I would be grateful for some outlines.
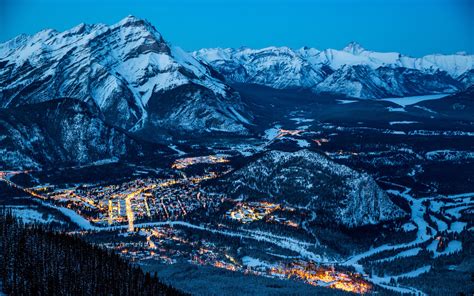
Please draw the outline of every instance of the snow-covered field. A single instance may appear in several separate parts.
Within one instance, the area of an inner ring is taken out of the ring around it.
[[[387,110],[390,112],[406,112],[406,110],[402,107],[397,108],[391,107],[387,107]]]
[[[393,121],[388,123],[391,125],[407,124],[414,124],[419,122],[415,121]]]
[[[310,119],[298,117],[294,117],[294,118],[289,119],[293,121],[297,124],[305,123],[309,123],[314,121],[314,119]]]
[[[348,100],[340,99],[338,100],[337,100],[339,104],[348,104],[358,102],[357,100]]]
[[[423,249],[419,247],[415,248],[412,248],[405,251],[403,251],[393,256],[384,258],[379,260],[376,261],[378,262],[384,262],[393,261],[400,258],[404,258],[408,257],[415,256]]]
[[[256,267],[270,267],[274,266],[274,265],[256,258],[254,258],[249,256],[246,256],[242,257],[242,263],[247,266],[255,268]]]
[[[50,203],[45,202],[41,202],[42,205],[55,209],[59,211],[66,216],[70,218],[72,222],[79,226],[81,228],[85,230],[98,230],[102,229],[102,228],[91,225],[89,221],[73,210],[66,208],[50,204]]]
[[[54,219],[51,215],[45,214],[44,214],[40,212],[34,208],[23,206],[10,206],[7,208],[11,208],[12,214],[19,218],[25,223],[45,223],[43,224],[54,222],[60,222]]]
[[[275,127],[268,129],[265,131],[265,135],[264,138],[270,141],[275,139],[279,134],[281,126],[280,125],[276,125]]]
[[[303,139],[292,139],[296,141],[298,146],[302,148],[305,148],[310,146],[310,143],[307,141]]]

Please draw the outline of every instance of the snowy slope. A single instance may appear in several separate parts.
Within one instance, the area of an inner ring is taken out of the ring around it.
[[[144,20],[130,16],[111,26],[101,24],[93,25],[81,24],[64,32],[57,32],[53,30],[44,30],[32,36],[22,35],[0,45],[0,107],[9,107],[40,102],[62,97],[76,98],[98,106],[108,122],[132,131],[139,131],[145,126],[158,128],[170,126],[156,125],[166,121],[167,116],[183,108],[187,108],[187,102],[192,101],[195,108],[199,104],[200,112],[206,116],[188,118],[180,117],[179,127],[198,132],[205,132],[207,128],[221,129],[227,126],[230,132],[245,133],[245,126],[250,118],[246,116],[239,96],[216,76],[210,67],[198,61],[180,48],[170,45],[152,25]],[[164,96],[168,92],[184,86],[187,92],[180,92],[180,100],[169,107],[170,112],[165,114],[150,114],[149,106],[152,101]],[[147,120],[151,116],[155,117],[153,121]]]
[[[363,98],[380,98],[384,96],[398,96],[415,95],[457,91],[472,84],[472,74],[474,67],[474,56],[461,53],[452,55],[429,55],[419,58],[409,57],[396,52],[376,52],[366,50],[356,43],[352,42],[342,50],[331,49],[321,50],[306,47],[296,50],[285,47],[272,47],[260,49],[239,48],[239,49],[220,48],[202,49],[193,53],[193,55],[215,67],[229,82],[254,83],[281,89],[288,88],[310,88],[316,92],[328,92]]]

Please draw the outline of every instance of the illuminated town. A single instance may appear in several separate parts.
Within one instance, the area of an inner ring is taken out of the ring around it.
[[[288,136],[298,136],[302,133],[306,131],[302,130],[295,130],[281,129],[281,127],[278,131],[277,139],[278,138],[280,138]]]
[[[313,143],[314,141],[318,146],[322,146],[324,144],[329,142],[329,139],[325,138],[322,138],[318,139],[313,139]]]
[[[268,223],[275,223],[288,226],[295,228],[299,228],[299,222],[286,217],[288,213],[295,213],[295,209],[290,207],[284,207],[278,204],[267,202],[238,202],[234,207],[226,212],[226,217],[232,220],[237,221],[244,224],[264,219]],[[286,214],[285,216],[279,214]]]
[[[199,191],[199,182],[216,177],[216,172],[205,175],[179,179],[138,179],[120,184],[104,186],[82,186],[72,189],[59,189],[43,193],[43,198],[57,205],[72,209],[99,226],[111,226],[127,222],[129,230],[133,231],[135,221],[157,221],[176,220],[201,207],[209,207],[216,204],[215,198],[210,198]]]
[[[234,209],[228,211],[227,214],[229,218],[236,220],[243,223],[247,223],[262,219],[269,214],[279,209],[280,209],[280,205],[264,202],[251,202],[249,203],[238,203]]]
[[[289,279],[300,281],[316,286],[322,286],[352,292],[363,294],[371,290],[372,286],[358,274],[354,273],[338,271],[331,265],[319,265],[313,262],[297,259],[290,261],[278,259],[271,263],[247,256],[241,257],[237,256],[237,250],[230,246],[225,245],[202,238],[197,240],[187,238],[192,234],[180,228],[164,226],[165,227],[141,228],[136,232],[134,242],[123,243],[125,242],[104,243],[103,246],[115,250],[126,258],[136,262],[142,262],[146,264],[150,260],[155,260],[165,264],[173,264],[184,261],[199,265],[207,265],[232,271],[262,276]]]
[[[190,157],[179,159],[178,159],[172,164],[172,168],[179,169],[183,169],[189,166],[200,163],[206,164],[225,163],[229,162],[229,161],[226,157],[228,156],[226,155],[210,155],[208,156]]]
[[[202,175],[195,175],[191,177],[157,178],[141,178],[117,184],[101,185],[85,184],[67,189],[50,186],[40,186],[32,188],[23,188],[8,179],[21,172],[2,172],[1,179],[8,182],[31,195],[56,206],[71,209],[97,227],[114,231],[116,225],[120,227],[116,240],[98,243],[104,247],[115,251],[124,257],[135,262],[146,262],[150,260],[167,264],[175,264],[179,262],[186,262],[198,265],[207,265],[232,271],[269,277],[286,278],[304,282],[311,285],[322,286],[360,293],[368,291],[371,287],[357,275],[334,271],[331,266],[319,266],[303,261],[283,261],[277,258],[259,265],[252,264],[252,258],[239,256],[236,247],[208,237],[196,239],[196,235],[200,236],[199,231],[189,231],[179,226],[140,226],[149,221],[170,221],[182,219],[192,212],[200,208],[216,208],[226,198],[205,195],[199,190],[201,181],[216,178],[219,174],[211,171]],[[225,218],[244,224],[260,220],[266,223],[275,223],[294,228],[300,228],[299,221],[283,216],[295,213],[295,209],[268,202],[236,202],[225,214]],[[190,165],[211,161],[215,163],[227,163],[223,158],[203,157],[175,162],[172,167],[181,171]],[[227,228],[221,224],[222,232]],[[87,237],[88,232],[80,232]]]
[[[338,272],[332,267],[324,267],[316,265],[312,262],[300,261],[295,261],[285,265],[271,268],[270,273],[271,274],[292,278],[300,279],[312,285],[319,286],[325,286],[346,291],[358,293],[366,293],[371,289],[371,285],[360,276],[357,274]]]
[[[135,222],[140,221],[159,221],[176,220],[199,208],[205,208],[214,206],[220,203],[218,198],[208,196],[199,191],[200,182],[218,177],[220,173],[209,171],[199,175],[187,176],[183,173],[177,174],[172,178],[141,178],[116,184],[103,185],[91,184],[83,184],[69,188],[59,188],[55,186],[39,186],[32,188],[21,187],[8,179],[13,176],[24,172],[4,172],[0,174],[1,179],[33,196],[55,205],[73,210],[94,224],[100,227],[119,225],[127,222],[129,231],[133,231]],[[183,169],[187,166],[199,163],[224,163],[228,161],[213,156],[193,158],[188,163],[185,159],[179,167],[173,164],[171,168]]]

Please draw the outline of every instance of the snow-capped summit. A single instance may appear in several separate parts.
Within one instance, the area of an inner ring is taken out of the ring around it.
[[[351,41],[347,46],[343,48],[343,51],[350,53],[354,55],[358,55],[364,51],[366,50],[358,43],[354,41]]]
[[[443,55],[429,55],[419,58],[409,57],[397,52],[377,52],[366,50],[359,43],[351,42],[342,50],[330,49],[320,50],[313,48],[305,47],[295,50],[285,47],[280,48],[272,47],[261,49],[204,49],[194,52],[194,56],[207,62],[218,70],[230,82],[256,83],[276,88],[309,88],[316,92],[321,91],[365,98],[379,98],[384,95],[391,96],[415,95],[436,93],[442,91],[455,91],[469,86],[471,80],[465,76],[474,69],[474,56],[465,54]],[[352,73],[360,72],[364,67],[369,67],[364,71],[368,76],[359,75],[356,82]],[[376,85],[378,90],[364,91],[363,85]],[[347,72],[350,79],[346,80],[340,72]],[[390,68],[394,76],[390,76],[386,68]],[[410,80],[415,78],[420,79],[428,79],[428,81]],[[381,76],[373,72],[384,72]],[[350,67],[358,68],[351,71]]]
[[[147,21],[136,17],[133,15],[127,15],[127,16],[117,23],[115,26],[134,25],[138,25],[149,24]]]
[[[132,16],[128,16],[112,26],[101,24],[92,25],[82,24],[64,32],[45,30],[31,36],[21,35],[0,45],[0,107],[8,107],[40,102],[62,97],[76,98],[98,106],[108,122],[131,131],[138,132],[146,128],[155,131],[165,129],[179,132],[194,131],[198,132],[225,131],[242,133],[246,131],[245,125],[249,123],[238,94],[218,78],[209,66],[197,60],[191,55],[165,41],[161,34],[147,21]]]

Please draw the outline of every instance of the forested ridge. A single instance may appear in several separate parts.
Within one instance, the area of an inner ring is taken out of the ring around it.
[[[10,213],[0,210],[0,283],[3,287],[3,292],[9,295],[183,295],[179,291],[160,282],[157,277],[144,272],[139,268],[132,265],[114,253],[89,244],[77,237],[54,231],[43,225],[24,224]]]

